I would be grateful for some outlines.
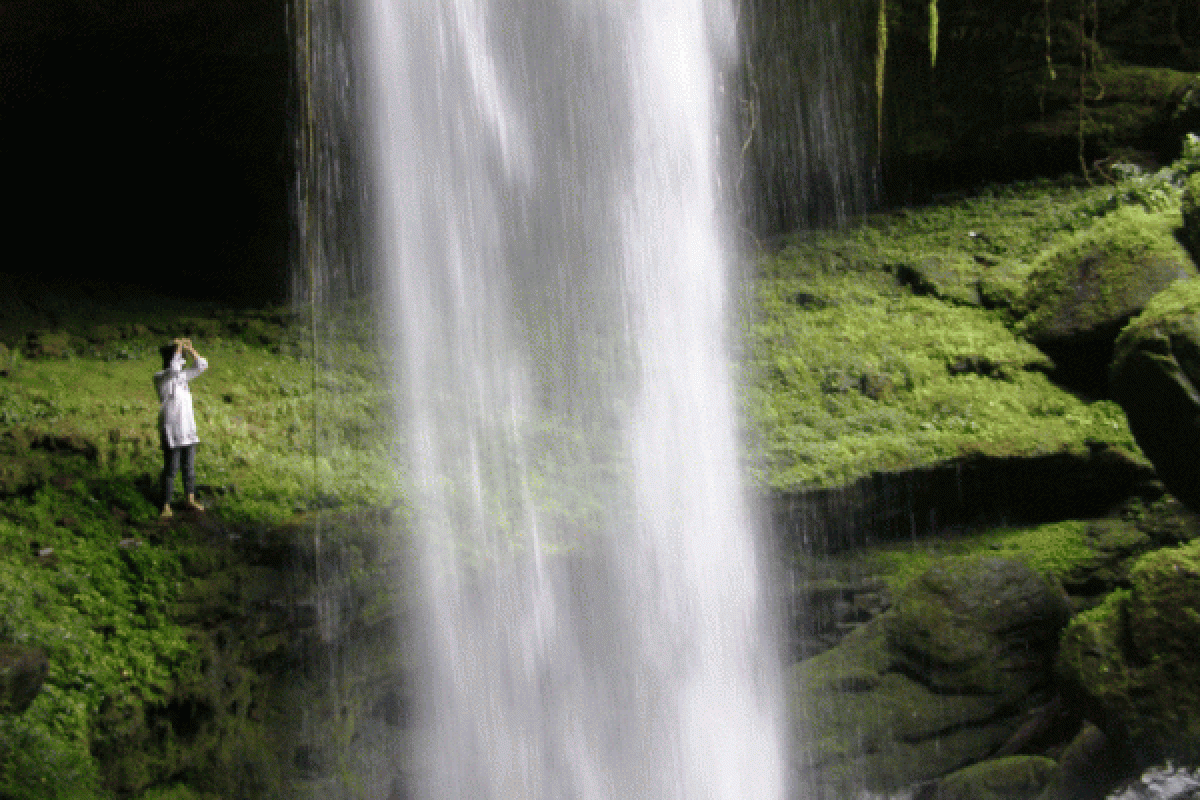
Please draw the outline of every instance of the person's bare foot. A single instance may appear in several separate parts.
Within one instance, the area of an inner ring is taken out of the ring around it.
[[[173,516],[173,512],[171,507],[169,503],[163,505],[160,515],[159,519],[165,521]]]
[[[194,512],[201,512],[205,511],[205,507],[194,499],[194,496],[189,496],[185,504],[187,509]]]

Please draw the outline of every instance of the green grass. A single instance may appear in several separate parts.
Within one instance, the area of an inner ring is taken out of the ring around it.
[[[63,325],[73,345],[64,358],[15,358],[15,366],[0,386],[0,641],[42,648],[51,666],[42,691],[23,715],[0,715],[0,797],[15,798],[109,798],[115,784],[135,786],[172,771],[169,762],[146,761],[145,773],[115,778],[98,753],[120,746],[126,731],[111,729],[114,718],[136,727],[144,709],[167,705],[181,680],[194,679],[200,668],[192,627],[179,622],[174,605],[186,583],[182,562],[199,547],[182,511],[177,525],[159,526],[157,400],[151,377],[161,365],[156,345],[168,336],[95,312]],[[402,501],[381,362],[357,334],[322,336],[319,364],[309,357],[303,328],[263,330],[261,313],[238,315],[193,308],[193,339],[211,367],[191,385],[201,440],[197,454],[198,493],[217,525],[266,527],[313,506],[389,505]],[[154,788],[146,797],[201,797],[182,786]],[[89,342],[88,330],[110,324],[107,338]],[[9,332],[7,346],[19,353],[23,338]],[[147,317],[158,328],[172,323]]]

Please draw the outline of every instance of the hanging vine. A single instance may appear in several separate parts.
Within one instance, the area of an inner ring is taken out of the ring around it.
[[[886,0],[879,0],[879,4],[876,30],[877,36],[875,85],[877,105],[877,146],[882,153],[884,134],[884,92],[886,55],[888,43],[888,24]]]
[[[929,32],[928,37],[929,41],[930,63],[931,69],[936,68],[938,49],[939,25],[939,19],[938,4],[937,0],[929,0],[928,12],[929,22]]]
[[[1086,157],[1086,129],[1088,120],[1087,105],[1087,90],[1089,73],[1098,88],[1094,100],[1100,100],[1105,92],[1103,85],[1099,83],[1099,75],[1097,66],[1099,17],[1098,0],[1079,0],[1078,14],[1079,58],[1079,75],[1077,105],[1078,115],[1077,143],[1078,147],[1078,159],[1083,177],[1090,184],[1092,180]],[[1089,21],[1090,10],[1090,31],[1088,25]]]

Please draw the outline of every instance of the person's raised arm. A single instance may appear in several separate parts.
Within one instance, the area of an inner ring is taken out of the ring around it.
[[[197,352],[192,344],[190,338],[181,339],[183,349],[188,353],[195,362],[195,366],[187,371],[189,380],[207,369],[208,364],[206,359]]]

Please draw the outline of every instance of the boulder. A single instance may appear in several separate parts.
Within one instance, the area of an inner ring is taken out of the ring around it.
[[[1118,783],[1126,773],[1126,766],[1110,744],[1108,738],[1092,723],[1085,720],[1078,732],[1059,757],[1057,768],[1038,800],[1077,800],[1081,798],[1104,797],[1109,789]]]
[[[1057,378],[1066,384],[1100,397],[1106,393],[1107,368],[1112,356],[1113,341],[1130,318],[1141,312],[1152,297],[1174,282],[1196,276],[1196,270],[1189,255],[1174,234],[1181,221],[1176,213],[1151,214],[1134,205],[1118,209],[1096,224],[1046,253],[1034,267],[1022,306],[1026,313],[1020,324],[1021,332],[1055,360]]]
[[[1046,757],[1027,755],[1019,755],[989,760],[957,771],[938,781],[933,793],[934,800],[1035,800],[1049,784],[1057,768],[1056,762]]]
[[[940,561],[897,596],[893,608],[850,633],[838,646],[794,666],[791,676],[791,717],[797,756],[797,778],[818,797],[853,797],[863,791],[886,792],[932,781],[1001,752],[1035,710],[1047,702],[1057,632],[1067,619],[1066,599],[1060,588],[1019,562],[998,558],[965,558]]]
[[[992,557],[940,562],[921,575],[900,595],[886,625],[888,644],[894,666],[939,693],[987,695],[1001,703],[1015,701],[1046,684],[1053,663],[1055,639],[1071,614],[1065,592],[1021,561]]]
[[[48,671],[48,661],[46,653],[42,649],[6,644],[0,646],[0,713],[18,714],[24,712],[37,696]]]
[[[1194,255],[1200,253],[1200,172],[1194,172],[1187,178],[1182,196],[1182,216],[1185,238]]]
[[[1200,451],[1200,287],[1200,280],[1181,281],[1153,299],[1144,312],[1128,325],[1117,340],[1110,375],[1111,394],[1124,410],[1136,441],[1169,491],[1194,510],[1200,510],[1200,473],[1195,454]]]
[[[1114,592],[1103,605],[1075,617],[1064,633],[1056,667],[1064,696],[1100,728],[1130,762],[1143,767],[1169,760],[1184,763],[1200,763],[1200,665],[1195,658],[1195,643],[1200,637],[1200,542],[1158,550],[1141,557],[1131,571],[1131,589]]]

